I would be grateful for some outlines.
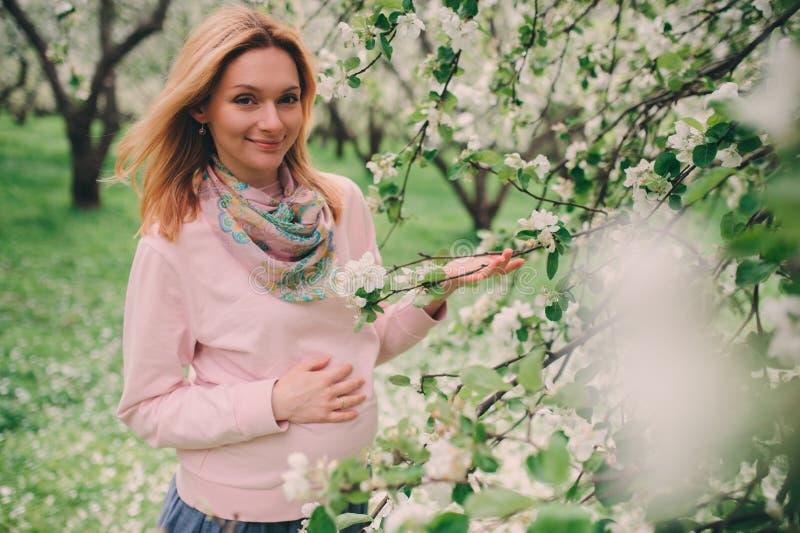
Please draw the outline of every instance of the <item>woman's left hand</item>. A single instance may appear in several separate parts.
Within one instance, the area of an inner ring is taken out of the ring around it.
[[[505,275],[520,267],[525,261],[524,257],[512,259],[513,249],[507,248],[500,254],[459,258],[451,261],[444,265],[443,269],[449,279],[441,283],[447,296],[460,287],[472,284],[495,275]]]

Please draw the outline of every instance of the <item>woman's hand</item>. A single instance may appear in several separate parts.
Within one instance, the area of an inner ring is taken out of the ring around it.
[[[354,371],[352,365],[348,364],[326,368],[332,358],[328,354],[308,359],[297,364],[275,383],[272,393],[272,403],[273,413],[277,421],[288,421],[294,423],[331,422],[342,422],[352,420],[359,413],[351,408],[363,402],[367,398],[365,393],[354,393],[365,383],[363,378],[344,379]]]
[[[512,260],[513,250],[507,247],[501,254],[459,258],[451,261],[444,265],[443,269],[449,279],[441,283],[446,293],[450,294],[460,287],[472,284],[495,275],[505,275],[518,268],[525,262],[525,258],[517,258]]]
[[[512,259],[513,249],[507,248],[501,254],[459,258],[449,262],[442,267],[446,274],[447,278],[453,278],[442,282],[441,285],[444,290],[444,295],[423,307],[430,316],[434,316],[448,296],[460,287],[474,283],[494,275],[505,275],[518,268],[525,262],[524,258]]]

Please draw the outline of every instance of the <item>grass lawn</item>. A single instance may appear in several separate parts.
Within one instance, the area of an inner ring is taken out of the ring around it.
[[[138,225],[138,203],[130,188],[122,186],[103,187],[101,209],[83,213],[70,208],[68,147],[60,117],[33,118],[22,128],[0,115],[0,361],[0,530],[84,531],[141,530],[153,525],[174,467],[174,451],[149,449],[115,418],[114,411],[122,389],[120,338],[125,287],[136,242],[133,237]],[[471,234],[469,220],[444,181],[429,168],[413,173],[407,207],[414,218],[395,232],[382,254],[387,264],[409,261],[417,251],[433,252]],[[312,150],[317,167],[351,176],[365,189],[369,179],[361,164],[351,158],[337,161],[327,149]],[[531,210],[523,199],[512,198],[500,218],[511,221]],[[389,226],[384,219],[376,221],[379,239]]]

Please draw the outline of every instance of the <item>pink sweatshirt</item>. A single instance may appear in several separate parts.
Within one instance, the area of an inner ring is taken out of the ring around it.
[[[247,270],[223,246],[202,216],[185,224],[174,243],[152,233],[140,240],[132,265],[126,299],[123,334],[124,390],[116,415],[152,447],[176,447],[178,456],[177,487],[179,496],[191,506],[225,519],[266,522],[300,519],[300,502],[288,502],[283,495],[281,474],[288,469],[287,458],[294,451],[304,452],[313,464],[319,458],[338,459],[354,455],[371,444],[376,430],[377,414],[372,378],[374,365],[398,355],[419,341],[447,313],[444,305],[434,318],[405,300],[388,307],[378,320],[354,334],[354,311],[339,297],[297,305],[250,289]],[[290,424],[276,421],[270,404],[273,383],[298,361],[324,354],[332,355],[331,365],[350,363],[355,368],[350,377],[364,376],[367,400],[358,406],[359,416],[345,423]],[[379,259],[372,220],[359,188],[347,178],[326,174],[341,185],[344,206],[342,219],[334,228],[335,259],[340,266],[370,250]],[[196,377],[191,381],[185,377],[184,367],[191,365]]]

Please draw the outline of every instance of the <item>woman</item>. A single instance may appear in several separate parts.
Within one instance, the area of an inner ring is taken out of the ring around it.
[[[151,446],[177,448],[179,464],[158,523],[169,531],[214,531],[220,528],[204,514],[238,522],[247,531],[297,531],[302,517],[299,503],[285,500],[281,485],[289,454],[300,450],[313,461],[324,456],[330,459],[352,456],[371,443],[376,427],[376,408],[372,385],[372,367],[410,348],[447,314],[443,297],[420,310],[406,301],[388,306],[375,322],[354,333],[353,314],[329,283],[337,267],[370,252],[379,258],[372,221],[359,187],[343,176],[319,173],[311,166],[305,142],[315,95],[315,78],[309,54],[295,32],[258,12],[242,7],[226,7],[213,14],[191,34],[178,56],[161,94],[121,141],[116,173],[120,179],[142,174],[141,237],[133,263],[127,292],[123,337],[125,384],[117,415]],[[486,269],[448,281],[447,295],[461,285],[518,267],[522,260],[511,260],[510,250],[484,261]],[[468,272],[478,265],[468,261],[449,265],[450,272]]]

